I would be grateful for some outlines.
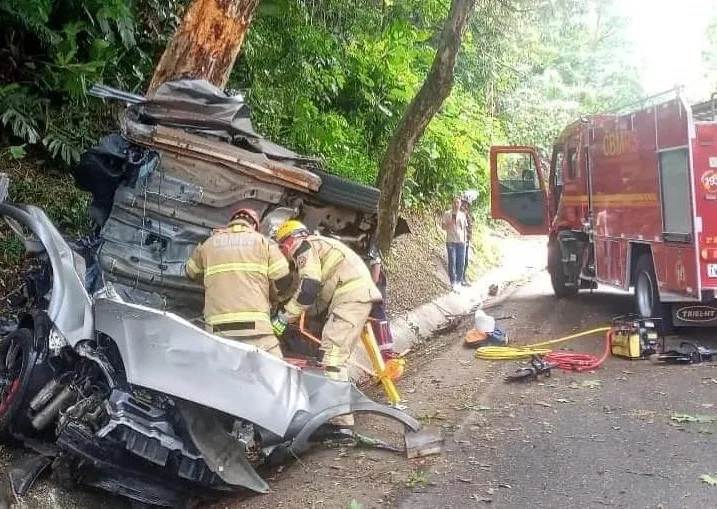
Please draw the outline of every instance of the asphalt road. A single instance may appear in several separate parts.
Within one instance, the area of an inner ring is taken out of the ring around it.
[[[704,421],[717,421],[717,364],[685,367],[655,365],[647,361],[629,361],[610,357],[595,373],[556,373],[543,383],[508,385],[501,378],[517,368],[517,362],[488,362],[475,359],[472,351],[461,346],[468,322],[459,330],[426,343],[409,361],[408,372],[398,385],[411,414],[441,431],[446,440],[443,455],[409,461],[399,454],[332,445],[320,446],[292,464],[264,473],[273,491],[266,495],[225,499],[212,506],[216,508],[268,509],[283,508],[341,509],[353,508],[522,508],[717,508],[717,487],[709,487],[698,478],[703,474],[717,473],[717,422],[679,422],[673,419],[678,414]],[[601,291],[560,302],[553,297],[547,275],[542,273],[487,307],[509,333],[512,343],[528,343],[606,324],[613,316],[631,311],[630,296]],[[24,507],[128,507],[125,502],[91,492],[61,490],[45,478],[24,502]],[[400,442],[401,431],[377,418],[359,415],[357,421],[360,431]],[[570,343],[572,349],[600,354],[604,346],[602,335]],[[697,336],[703,344],[717,348],[710,332],[683,331],[680,339]],[[372,388],[368,393],[381,400],[381,390]],[[3,452],[15,456],[19,451],[6,448]]]
[[[710,416],[702,421],[717,420],[717,365],[681,366],[659,366],[647,361],[629,361],[611,357],[594,373],[556,373],[544,383],[506,384],[499,379],[516,368],[516,363],[475,361],[470,374],[482,373],[488,376],[476,381],[480,386],[448,435],[444,457],[425,471],[424,483],[397,495],[396,504],[399,508],[534,507],[557,508],[717,508],[717,489],[701,482],[700,475],[717,472],[717,422],[677,422],[675,414]],[[515,344],[564,336],[576,331],[603,325],[613,317],[631,311],[631,298],[627,295],[605,292],[581,295],[574,299],[558,301],[552,296],[547,275],[543,272],[490,312],[496,316],[516,316],[501,321]],[[604,344],[601,335],[569,344],[575,350],[600,354]],[[706,346],[717,347],[714,334],[696,331],[681,331],[681,339],[697,338]],[[452,348],[454,365],[470,357],[454,343]]]

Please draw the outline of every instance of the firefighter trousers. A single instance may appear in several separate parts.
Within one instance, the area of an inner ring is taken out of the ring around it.
[[[226,339],[240,341],[251,346],[257,347],[278,358],[283,359],[283,355],[279,343],[278,338],[272,334],[253,336],[234,335],[231,331],[226,331],[220,332],[216,331],[212,333]]]
[[[356,346],[372,308],[372,302],[342,302],[332,305],[322,332],[322,348],[324,352],[323,363],[326,369],[326,376],[335,380],[348,381],[348,360]],[[332,423],[338,425],[353,426],[353,416],[349,414],[332,418]]]

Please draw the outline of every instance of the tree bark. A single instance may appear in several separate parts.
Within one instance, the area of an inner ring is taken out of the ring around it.
[[[186,78],[204,79],[221,88],[225,87],[256,8],[260,0],[193,0],[187,10],[179,27],[164,52],[155,70],[147,92],[150,97],[160,85],[173,79]]]
[[[475,0],[452,0],[449,14],[443,28],[438,48],[430,70],[424,83],[404,113],[380,163],[377,185],[381,190],[378,218],[378,245],[386,253],[389,249],[393,238],[407,167],[414,149],[432,118],[449,95],[454,85],[454,69],[462,38],[475,5]]]

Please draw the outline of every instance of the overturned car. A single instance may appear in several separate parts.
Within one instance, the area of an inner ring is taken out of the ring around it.
[[[183,277],[183,264],[195,245],[224,223],[231,209],[248,205],[260,212],[266,233],[287,217],[302,217],[312,228],[344,239],[358,249],[366,248],[375,227],[375,191],[324,174],[309,161],[256,136],[240,103],[202,82],[176,82],[165,86],[152,101],[101,87],[94,92],[129,102],[121,136],[112,136],[87,153],[75,174],[79,186],[93,193],[91,215],[97,226],[97,235],[82,241],[66,241],[40,208],[5,201],[6,179],[0,178],[0,215],[35,260],[25,279],[10,331],[0,338],[0,435],[20,441],[38,454],[8,472],[14,492],[23,494],[42,471],[50,467],[60,479],[103,489],[143,503],[179,508],[191,497],[246,489],[261,493],[269,489],[255,468],[305,452],[325,423],[334,416],[351,412],[374,412],[403,423],[408,433],[420,429],[417,421],[397,409],[371,401],[352,384],[330,380],[319,373],[298,368],[250,346],[211,335],[192,321],[201,316],[202,291]]]
[[[99,250],[99,261],[105,275],[127,299],[179,312],[191,318],[201,314],[202,287],[184,277],[183,265],[196,245],[208,237],[212,229],[224,226],[234,210],[247,207],[256,210],[261,218],[261,232],[268,234],[287,218],[299,218],[312,230],[338,238],[363,254],[368,248],[376,227],[379,190],[322,171],[319,160],[301,156],[254,133],[247,107],[240,96],[229,96],[205,81],[181,80],[162,85],[151,100],[97,85],[90,93],[103,98],[123,101],[128,104],[122,120],[122,133],[109,136],[87,152],[74,172],[78,186],[93,195],[89,213],[98,228],[102,244]]]

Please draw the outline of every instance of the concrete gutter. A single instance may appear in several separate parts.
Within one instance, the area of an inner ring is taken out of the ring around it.
[[[501,290],[511,283],[523,279],[544,269],[547,258],[547,240],[541,237],[532,238],[511,238],[501,239],[499,243],[502,254],[502,264],[498,267],[491,269],[472,285],[464,288],[459,292],[446,293],[396,318],[392,318],[390,324],[394,339],[394,350],[400,352],[417,347],[421,343],[431,338],[439,328],[445,327],[451,320],[469,313],[483,304],[488,297],[491,286],[496,285]],[[370,366],[370,362],[363,347],[355,349],[353,360],[364,366]],[[350,366],[350,376],[356,382],[366,375],[355,366]]]

